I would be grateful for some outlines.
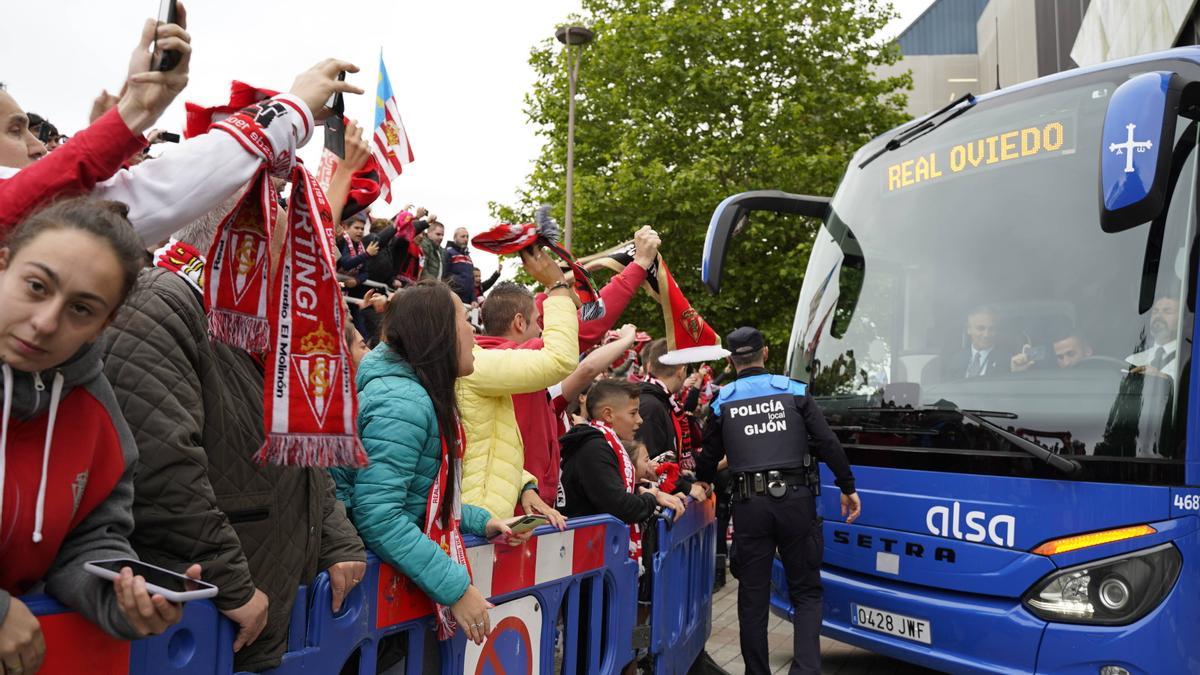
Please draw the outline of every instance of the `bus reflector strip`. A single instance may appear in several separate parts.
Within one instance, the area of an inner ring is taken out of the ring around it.
[[[1056,539],[1045,543],[1032,550],[1033,553],[1043,555],[1054,555],[1085,548],[1152,534],[1157,532],[1154,528],[1148,525],[1139,525]]]

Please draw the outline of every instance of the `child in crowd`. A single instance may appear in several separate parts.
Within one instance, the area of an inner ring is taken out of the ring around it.
[[[588,392],[588,424],[575,427],[562,438],[562,480],[565,496],[564,513],[569,517],[608,513],[634,526],[631,530],[631,556],[640,557],[640,524],[648,520],[659,506],[672,509],[677,519],[683,513],[683,503],[678,497],[654,488],[638,487],[634,463],[623,444],[632,440],[641,420],[638,412],[640,389],[639,385],[607,377],[596,382]]]

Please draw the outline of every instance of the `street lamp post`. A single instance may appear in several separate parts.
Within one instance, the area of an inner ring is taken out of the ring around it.
[[[573,224],[573,192],[575,101],[579,66],[582,47],[594,39],[594,32],[583,26],[572,25],[559,27],[554,35],[564,45],[567,64],[569,88],[567,153],[566,170],[566,193],[564,234],[564,244],[569,250],[572,244]],[[571,46],[576,46],[579,48],[572,51]]]

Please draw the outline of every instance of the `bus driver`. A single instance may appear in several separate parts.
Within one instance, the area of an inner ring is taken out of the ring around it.
[[[1164,375],[1177,380],[1179,369],[1179,361],[1177,357],[1178,343],[1177,335],[1179,320],[1179,302],[1176,298],[1163,296],[1157,299],[1151,309],[1149,332],[1154,342],[1150,348],[1130,355],[1125,359],[1132,367],[1130,373],[1144,373],[1154,375]]]

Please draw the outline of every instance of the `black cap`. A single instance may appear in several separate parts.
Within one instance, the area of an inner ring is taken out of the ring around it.
[[[746,356],[761,350],[765,345],[764,337],[760,331],[752,327],[744,326],[736,329],[727,335],[725,342],[727,348],[736,356]]]

